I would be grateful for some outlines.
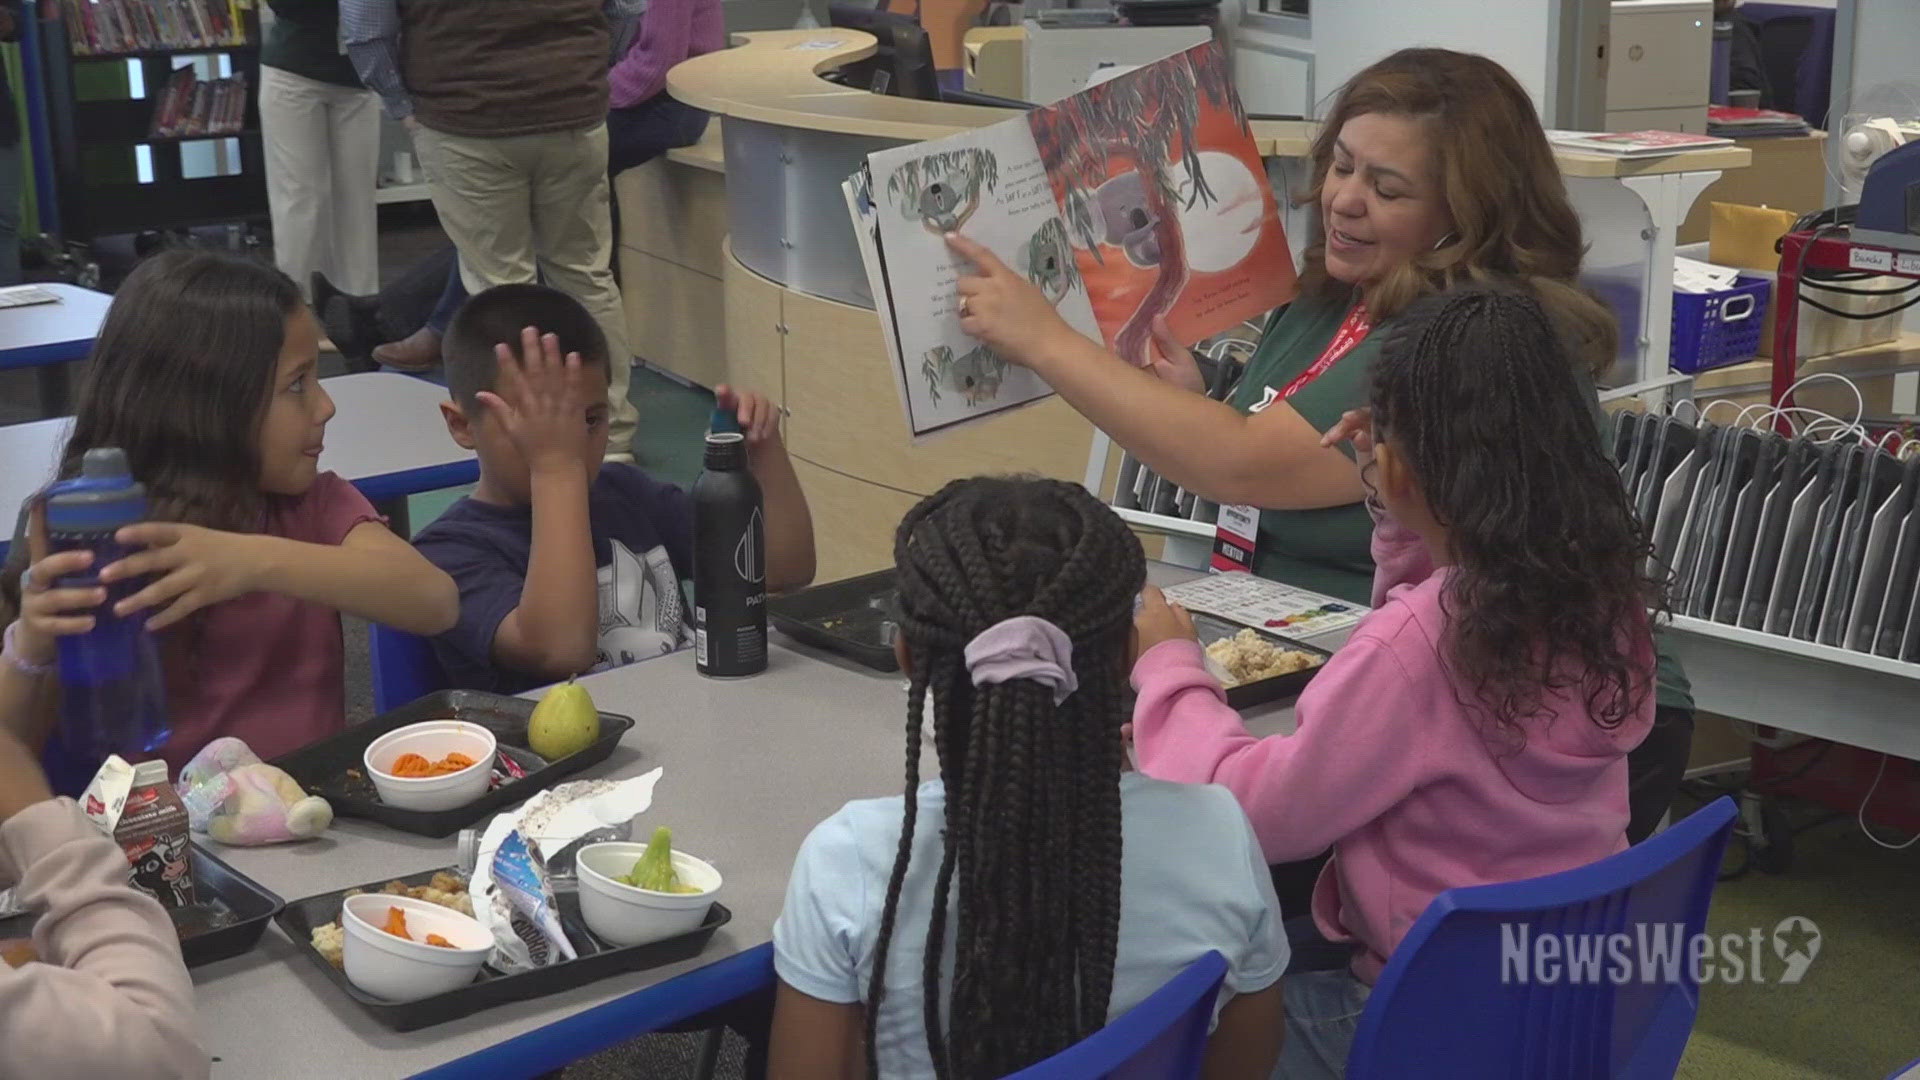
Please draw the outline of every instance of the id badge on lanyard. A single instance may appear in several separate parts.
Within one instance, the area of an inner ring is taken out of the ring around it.
[[[1250,505],[1222,505],[1219,510],[1214,547],[1209,567],[1210,572],[1252,572],[1258,537],[1260,510]],[[1288,399],[1322,375],[1365,339],[1372,325],[1364,304],[1355,304],[1319,358],[1282,388],[1266,387],[1262,399],[1250,408],[1250,414],[1259,413],[1276,402]]]

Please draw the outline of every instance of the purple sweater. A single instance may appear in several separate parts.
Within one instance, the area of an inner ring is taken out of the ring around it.
[[[626,55],[609,70],[610,108],[617,109],[635,106],[663,92],[668,72],[674,65],[690,58],[721,50],[726,44],[720,0],[651,0],[643,13],[640,31]]]

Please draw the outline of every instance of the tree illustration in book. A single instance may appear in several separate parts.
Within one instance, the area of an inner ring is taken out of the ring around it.
[[[939,140],[875,152],[843,188],[911,439],[975,422],[1046,397],[1052,392],[1031,370],[1013,365],[961,329],[955,283],[973,269],[953,257],[944,238],[952,232],[971,238],[1035,285],[1069,325],[1139,365],[1149,360],[1151,322],[1164,314],[1178,337],[1193,343],[1269,311],[1291,298],[1296,278],[1271,191],[1221,53],[1208,44],[1137,69],[1050,107]]]
[[[1295,274],[1271,191],[1223,52],[1209,43],[1132,71],[1030,114],[1028,121],[1059,204],[1099,323],[1115,353],[1136,364],[1148,363],[1152,320],[1165,315],[1177,337],[1192,341],[1271,310],[1290,297]]]

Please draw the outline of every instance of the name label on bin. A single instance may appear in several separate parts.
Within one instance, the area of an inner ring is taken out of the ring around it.
[[[1855,247],[1849,251],[1849,267],[1853,269],[1868,270],[1883,272],[1892,272],[1895,267],[1895,256],[1891,251],[1869,248]]]

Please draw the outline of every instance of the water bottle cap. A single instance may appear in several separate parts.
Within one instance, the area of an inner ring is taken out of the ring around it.
[[[738,434],[740,430],[735,412],[717,406],[711,414],[709,426],[709,436],[720,434]]]
[[[107,531],[144,520],[148,514],[145,487],[133,479],[124,450],[113,446],[88,450],[83,457],[79,476],[58,482],[47,489],[45,504],[49,529],[58,532]]]
[[[116,447],[101,447],[86,451],[83,455],[81,473],[82,477],[90,479],[119,478],[126,478],[130,480],[130,468],[124,451]]]

